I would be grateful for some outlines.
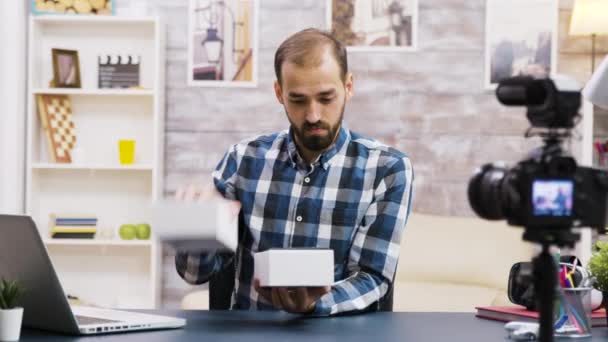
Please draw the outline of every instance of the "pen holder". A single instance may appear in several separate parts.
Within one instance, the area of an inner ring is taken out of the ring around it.
[[[559,337],[571,337],[575,338],[591,336],[591,292],[592,288],[588,287],[584,288],[560,288],[558,304],[556,308],[556,320],[554,324],[554,336]]]

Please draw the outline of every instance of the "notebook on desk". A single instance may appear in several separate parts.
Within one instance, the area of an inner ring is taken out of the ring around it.
[[[538,312],[528,310],[522,306],[484,306],[480,307],[476,307],[477,312],[476,317],[480,318],[500,321],[504,322],[517,321],[525,321],[536,322],[539,318]],[[603,309],[592,312],[591,323],[593,327],[600,327],[607,326],[606,315],[606,311]]]

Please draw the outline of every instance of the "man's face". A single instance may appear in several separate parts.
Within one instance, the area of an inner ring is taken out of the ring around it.
[[[323,151],[333,143],[341,124],[346,101],[351,98],[353,83],[350,73],[344,83],[340,77],[340,69],[338,64],[329,52],[324,52],[319,66],[301,66],[288,62],[283,63],[281,71],[282,85],[275,81],[275,92],[278,100],[284,107],[295,136],[296,142],[299,146],[315,152]]]

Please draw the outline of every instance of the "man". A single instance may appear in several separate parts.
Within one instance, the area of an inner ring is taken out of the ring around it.
[[[274,86],[277,99],[284,107],[290,126],[289,131],[258,137],[232,146],[218,166],[213,175],[215,186],[224,198],[241,202],[239,225],[241,236],[236,256],[236,278],[232,301],[232,309],[277,309],[295,313],[307,313],[321,316],[366,309],[384,296],[392,283],[397,263],[401,238],[410,209],[413,175],[411,163],[405,155],[376,141],[365,138],[341,126],[345,105],[353,93],[353,76],[348,72],[345,48],[329,34],[315,29],[307,29],[291,36],[276,50],[275,59],[276,80]],[[253,254],[271,248],[288,248],[293,247],[333,248],[335,283],[331,288],[261,288],[253,276]],[[190,283],[202,284],[231,260],[224,255],[203,253],[195,255],[181,252],[176,255],[176,266],[179,274]]]

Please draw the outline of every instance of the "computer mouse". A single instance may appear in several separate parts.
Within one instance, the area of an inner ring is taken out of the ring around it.
[[[538,330],[539,328],[539,323],[530,322],[516,321],[511,321],[513,322],[506,323],[504,326],[505,329],[510,332],[515,331],[521,329],[527,329],[529,330],[534,329]]]
[[[511,339],[519,341],[533,341],[537,339],[538,330],[536,329],[532,330],[528,329],[519,329],[512,332],[509,337]]]

